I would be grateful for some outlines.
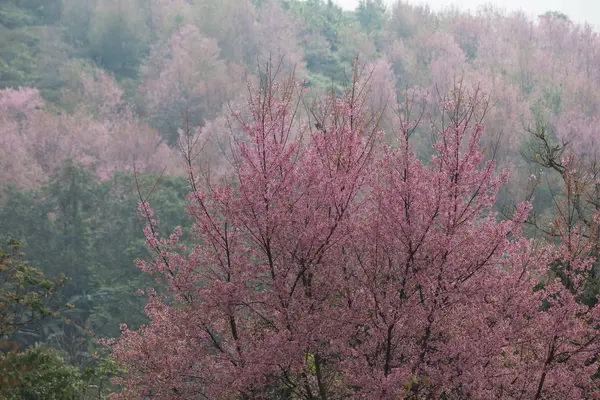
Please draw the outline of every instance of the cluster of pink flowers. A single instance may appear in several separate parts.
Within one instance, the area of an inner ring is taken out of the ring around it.
[[[311,113],[311,123],[295,123],[298,88],[294,82],[268,83],[250,96],[251,120],[244,123],[244,136],[232,141],[231,171],[217,180],[199,180],[190,167],[190,209],[197,243],[188,248],[178,242],[180,228],[168,238],[157,237],[148,203],[139,205],[148,222],[145,233],[156,258],[151,262],[136,262],[144,271],[159,277],[170,291],[166,297],[150,291],[146,311],[152,322],[136,331],[124,328],[112,356],[127,368],[119,382],[127,388],[121,398],[145,396],[167,399],[303,398],[412,399],[437,398],[460,399],[569,399],[598,397],[593,380],[600,337],[596,327],[599,308],[583,306],[576,300],[583,286],[581,278],[593,265],[585,255],[590,245],[582,234],[572,230],[563,245],[546,244],[524,238],[521,227],[532,207],[529,203],[518,204],[512,219],[499,222],[492,208],[499,187],[507,181],[507,173],[496,174],[494,162],[486,161],[479,145],[484,126],[455,119],[441,129],[428,162],[420,161],[411,150],[408,127],[416,126],[406,114],[392,146],[383,145],[378,127],[367,108],[358,78],[341,98],[330,97]],[[568,263],[574,287],[570,291],[549,273],[552,262]]]

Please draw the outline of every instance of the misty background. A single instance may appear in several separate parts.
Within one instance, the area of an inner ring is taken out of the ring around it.
[[[426,5],[437,11],[451,7],[455,7],[465,11],[469,10],[473,12],[483,5],[492,4],[493,6],[507,11],[520,10],[524,11],[531,19],[548,11],[559,11],[567,15],[573,22],[582,23],[586,22],[592,25],[597,29],[600,25],[600,2],[593,0],[574,0],[570,1],[560,0],[530,0],[526,1],[518,0],[497,0],[492,2],[477,0],[412,0],[407,3],[412,4]],[[343,8],[349,10],[353,10],[358,6],[359,0],[334,0]],[[395,2],[391,0],[385,0],[388,7]]]

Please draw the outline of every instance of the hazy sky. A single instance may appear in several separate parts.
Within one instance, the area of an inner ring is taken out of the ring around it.
[[[521,9],[533,17],[550,10],[563,12],[576,22],[581,22],[586,21],[595,26],[600,28],[600,0],[497,0],[493,1],[477,0],[410,0],[410,2],[420,4],[428,4],[434,9],[440,9],[451,5],[455,5],[462,9],[469,9],[473,10],[478,6],[482,4],[491,3],[498,7],[510,10]],[[335,0],[338,4],[347,9],[354,9],[358,3],[358,0]],[[396,0],[386,0],[389,5]]]

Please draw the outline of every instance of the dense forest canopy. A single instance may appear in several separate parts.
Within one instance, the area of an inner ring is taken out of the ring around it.
[[[404,1],[360,0],[355,10],[345,10],[330,0],[4,0],[0,6],[0,399],[82,399],[120,397],[240,399],[431,398],[447,399],[528,398],[534,399],[597,398],[600,333],[598,326],[600,195],[600,35],[592,26],[571,21],[564,13],[550,10],[534,18],[488,5],[470,14],[454,8],[436,11]]]

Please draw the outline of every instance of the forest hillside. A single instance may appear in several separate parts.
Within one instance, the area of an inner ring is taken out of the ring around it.
[[[355,10],[347,12],[330,0],[4,0],[0,6],[0,399],[90,399],[94,398],[227,399],[432,399],[555,399],[598,398],[600,255],[600,37],[597,30],[552,9],[532,20],[521,12],[504,12],[489,4],[470,14],[451,8],[438,12],[400,0],[387,7],[382,0],[361,0]]]

